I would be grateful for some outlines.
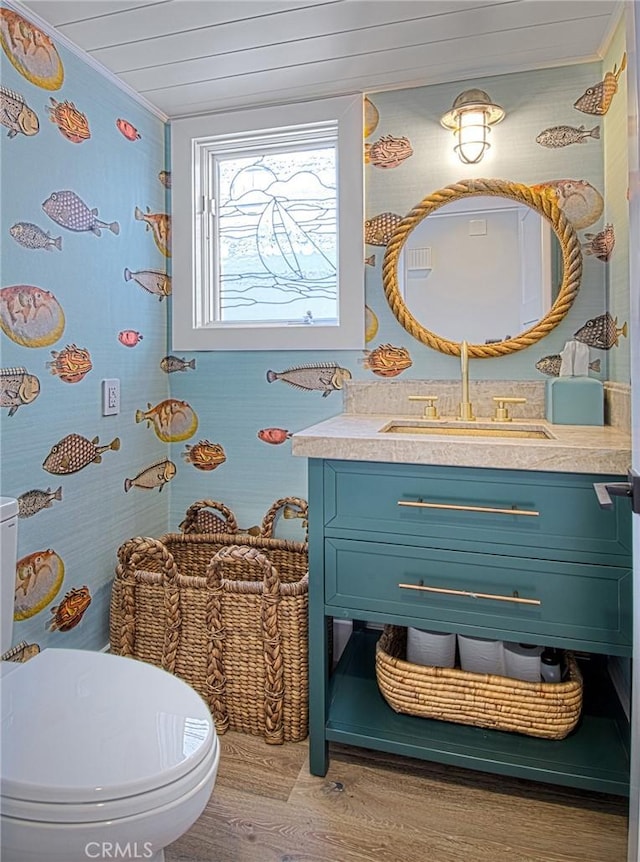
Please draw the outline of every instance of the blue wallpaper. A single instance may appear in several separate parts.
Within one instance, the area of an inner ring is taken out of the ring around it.
[[[118,545],[126,538],[176,529],[191,502],[210,497],[232,507],[242,528],[257,524],[275,498],[306,495],[306,461],[292,456],[289,434],[342,411],[341,392],[295,389],[281,375],[308,364],[329,363],[348,369],[354,379],[381,379],[383,374],[410,379],[458,377],[459,361],[425,347],[402,329],[386,305],[380,276],[385,246],[367,244],[364,250],[369,331],[366,351],[172,352],[169,341],[170,278],[166,278],[170,224],[165,125],[54,38],[36,65],[9,40],[9,22],[3,10],[1,72],[6,121],[1,137],[2,174],[0,336],[2,379],[1,442],[2,494],[21,498],[15,641],[27,640],[46,645],[101,648],[108,639],[108,599]],[[624,70],[618,75],[607,117],[579,112],[573,104],[621,61],[622,37],[618,33],[604,62],[372,94],[378,124],[367,130],[366,218],[388,212],[403,215],[430,192],[463,178],[485,176],[527,183],[563,181],[558,188],[587,190],[592,204],[602,194],[605,210],[578,232],[585,247],[583,284],[567,319],[537,345],[507,357],[471,362],[471,377],[488,379],[545,379],[535,363],[558,352],[588,320],[610,312],[617,320],[610,348],[591,347],[591,361],[600,360],[599,378],[628,382],[628,339],[622,331],[628,304],[625,164],[618,158],[626,140]],[[507,112],[505,120],[491,131],[492,147],[480,166],[463,166],[453,152],[453,138],[438,122],[460,92],[470,86],[483,88]],[[101,379],[121,379],[122,411],[116,416],[101,416]],[[547,148],[535,140],[543,131],[564,125],[574,129],[575,143]],[[616,242],[608,263],[585,251],[602,248],[593,242],[608,221],[614,224]],[[298,522],[279,522],[279,535],[300,535]],[[491,285],[478,282],[491,303]],[[40,129],[33,135],[33,117],[37,115]]]
[[[605,64],[593,63],[369,95],[379,119],[366,138],[368,162],[365,166],[366,216],[369,220],[386,213],[404,215],[426,195],[456,180],[481,176],[506,179],[527,184],[565,180],[587,198],[588,224],[577,231],[585,246],[604,228],[605,216],[597,210],[604,193],[603,117],[577,111],[573,104],[610,69]],[[300,391],[280,378],[269,384],[269,371],[281,372],[310,363],[331,362],[349,370],[354,379],[381,379],[380,372],[397,371],[396,379],[442,379],[459,377],[459,360],[428,348],[406,333],[389,310],[382,288],[383,245],[365,245],[366,303],[378,326],[365,351],[305,352],[222,352],[185,354],[196,363],[196,370],[172,375],[171,394],[190,403],[201,421],[196,437],[221,444],[227,460],[207,474],[190,466],[180,471],[172,484],[171,523],[176,527],[191,501],[206,498],[222,499],[235,510],[243,527],[258,522],[268,503],[280,496],[306,494],[306,462],[290,456],[289,441],[268,445],[259,438],[259,431],[273,427],[293,432],[342,411],[341,392]],[[551,334],[532,347],[506,357],[471,361],[471,378],[545,380],[535,364],[546,357],[555,356],[586,322],[607,312],[608,263],[585,253],[582,289],[566,318]],[[491,131],[492,147],[479,166],[464,166],[453,152],[453,136],[441,127],[440,119],[461,91],[471,86],[482,88],[507,112],[505,120]],[[618,332],[618,343],[606,349],[590,347],[590,362],[600,365],[599,379],[607,379],[611,352],[628,357],[628,338]],[[535,138],[555,126],[570,126],[579,142],[553,148],[539,144]],[[623,109],[607,120],[607,135],[615,141],[626,138],[624,93],[613,94],[613,105]],[[624,253],[624,237],[627,230],[624,209],[619,201],[615,229],[620,242],[613,254]],[[172,445],[172,460],[184,462],[184,446]],[[478,285],[491,303],[491,285],[484,283],[479,272]],[[617,197],[625,193],[616,186]]]
[[[615,247],[606,271],[607,309],[620,325],[631,326],[629,280],[628,175],[627,94],[627,78],[624,71],[619,79],[619,89],[604,120],[604,162],[605,170],[604,181],[607,192],[604,221],[614,226],[615,238]],[[628,384],[630,379],[630,367],[629,332],[624,344],[620,342],[620,349],[611,350],[608,374],[610,380]],[[603,68],[607,70],[619,67],[625,51],[625,29],[623,21],[615,33],[603,62]]]
[[[165,212],[165,188],[158,176],[165,166],[164,123],[57,41],[44,36],[44,49],[30,51],[32,30],[24,29],[25,43],[11,41],[9,10],[1,9],[3,122],[0,149],[2,177],[0,320],[0,363],[2,371],[1,455],[3,495],[21,498],[14,642],[25,640],[51,646],[101,648],[108,642],[108,604],[117,548],[124,539],[137,534],[156,534],[168,524],[168,493],[133,488],[125,494],[124,482],[167,456],[167,447],[134,420],[136,410],[168,398],[168,377],[158,365],[166,352],[166,304],[124,273],[166,269],[166,258],[158,249],[146,222],[135,218],[136,206],[143,212]],[[101,416],[101,379],[121,379],[121,412],[117,416]],[[24,135],[20,115],[25,105],[37,116],[38,132]]]

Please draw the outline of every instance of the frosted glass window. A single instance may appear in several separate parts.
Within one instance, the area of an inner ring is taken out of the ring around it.
[[[364,346],[362,98],[358,96],[176,121],[172,124],[173,264],[173,347],[177,349],[360,349]]]
[[[213,221],[217,241],[211,245],[217,252],[217,272],[209,288],[216,292],[214,319],[232,323],[326,324],[338,325],[336,144],[319,148],[284,149],[280,152],[252,157],[214,157],[216,203]],[[215,259],[211,268],[216,272]]]

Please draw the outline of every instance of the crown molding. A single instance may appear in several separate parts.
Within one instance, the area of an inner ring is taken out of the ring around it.
[[[169,117],[107,68],[78,46],[50,24],[17,0],[2,0],[2,6],[11,9],[29,20],[56,42],[74,55],[144,108],[163,122],[168,123]]]

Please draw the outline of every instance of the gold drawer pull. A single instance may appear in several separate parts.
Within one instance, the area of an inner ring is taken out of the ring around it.
[[[478,512],[497,514],[525,516],[539,516],[539,512],[534,510],[525,510],[513,508],[512,509],[450,504],[431,503],[420,501],[398,501],[398,506],[417,507],[447,510]]]
[[[464,596],[473,598],[493,600],[541,606],[541,600],[534,599],[522,598],[516,595],[510,596],[482,593],[465,590],[459,590],[418,585],[399,583],[399,588],[438,593],[442,594]]]

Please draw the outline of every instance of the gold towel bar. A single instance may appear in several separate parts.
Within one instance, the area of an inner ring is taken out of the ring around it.
[[[541,600],[535,599],[522,598],[518,596],[507,596],[495,594],[489,594],[465,590],[459,590],[418,585],[399,583],[399,588],[438,593],[443,594],[464,596],[473,598],[493,600],[541,606]]]
[[[475,506],[433,503],[418,501],[398,501],[398,506],[417,507],[448,510],[478,512],[524,516],[539,516],[539,512],[534,510],[526,510],[498,508]]]

